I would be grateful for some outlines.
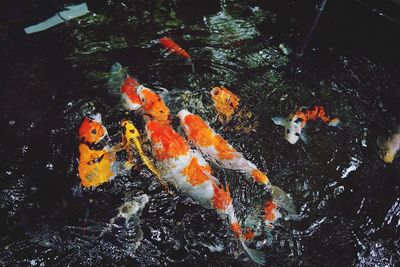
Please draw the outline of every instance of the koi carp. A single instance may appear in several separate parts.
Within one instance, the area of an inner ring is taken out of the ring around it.
[[[113,169],[113,165],[116,159],[114,150],[112,151],[106,146],[98,150],[92,147],[98,144],[108,135],[106,129],[102,123],[101,116],[100,114],[86,116],[83,120],[79,129],[79,138],[80,142],[79,147],[79,161],[78,172],[81,179],[81,184],[86,187],[97,186],[110,180],[115,177],[115,173]]]
[[[159,172],[148,157],[145,154],[142,148],[140,140],[140,134],[138,130],[135,126],[132,121],[125,120],[121,123],[123,130],[123,143],[126,151],[130,151],[130,149],[136,150],[143,162],[148,168],[157,178],[160,183],[167,192],[168,190],[168,186],[161,176]],[[132,155],[129,156],[132,157]]]
[[[140,85],[137,81],[137,80],[130,76],[128,74],[121,88],[121,93],[122,101],[124,108],[130,111],[132,111],[140,109],[142,105],[142,103],[138,94],[137,95],[137,90]]]
[[[381,137],[383,136],[378,137],[377,142],[379,149],[380,147],[380,151],[379,153],[381,158],[387,163],[392,163],[397,156],[398,158],[398,152],[400,149],[400,127],[398,127],[392,135],[388,137]]]
[[[222,86],[218,87],[214,87],[210,92],[213,103],[215,108],[218,113],[220,121],[225,122],[223,121],[229,122],[231,118],[239,104],[240,100],[240,97],[239,97],[226,88]]]
[[[295,209],[292,201],[284,191],[278,187],[272,185],[267,176],[267,175],[258,169],[255,164],[244,158],[242,154],[234,149],[223,137],[213,131],[200,116],[193,114],[186,110],[181,110],[178,114],[179,119],[187,137],[201,152],[212,160],[218,165],[224,168],[239,171],[247,175],[247,177],[251,177],[251,180],[266,187],[271,192],[274,202],[278,203],[280,207],[285,209],[290,212],[294,212]]]
[[[337,118],[333,118],[333,119],[326,115],[325,111],[323,106],[315,106],[314,109],[307,110],[303,112],[298,110],[295,114],[290,115],[287,119],[280,116],[274,117],[273,116],[272,120],[276,125],[285,126],[285,138],[289,143],[294,144],[301,138],[307,144],[307,137],[304,131],[302,131],[306,125],[308,120],[315,120],[319,118],[330,126],[337,126],[341,121]]]
[[[147,120],[146,129],[147,133],[152,145],[153,153],[162,176],[167,182],[175,187],[183,194],[190,197],[199,204],[207,208],[214,209],[221,218],[227,218],[231,229],[240,241],[244,249],[251,259],[260,264],[265,264],[265,256],[263,252],[248,247],[244,242],[248,234],[243,232],[234,211],[233,203],[228,186],[224,189],[217,179],[212,175],[212,171],[210,166],[199,152],[195,150],[191,150],[186,140],[169,126],[156,121]]]
[[[163,37],[159,39],[160,44],[164,47],[170,52],[168,53],[174,53],[181,56],[186,59],[187,59],[190,64],[191,64],[193,73],[195,72],[194,65],[191,59],[191,57],[183,48],[170,38],[166,37]]]
[[[137,93],[140,99],[141,103],[141,107],[145,114],[151,117],[152,121],[153,120],[167,124],[171,123],[170,122],[170,112],[168,108],[162,98],[156,93],[152,90],[143,86],[138,86]]]

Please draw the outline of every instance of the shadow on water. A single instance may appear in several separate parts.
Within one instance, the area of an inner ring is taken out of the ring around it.
[[[164,193],[150,172],[144,169],[116,177],[113,181],[94,189],[84,190],[81,197],[73,197],[73,190],[79,182],[77,174],[77,129],[84,115],[91,112],[100,112],[107,129],[115,139],[119,136],[119,121],[127,116],[119,105],[119,97],[108,86],[110,66],[118,61],[142,83],[167,88],[170,92],[169,106],[174,113],[184,108],[200,114],[239,150],[261,169],[267,171],[272,182],[291,194],[299,214],[290,220],[282,220],[269,235],[267,251],[269,265],[278,266],[395,266],[400,260],[400,193],[400,169],[398,160],[388,166],[378,157],[376,139],[398,126],[400,121],[399,41],[393,37],[400,33],[398,25],[355,1],[329,2],[303,59],[298,61],[293,55],[314,16],[314,3],[251,0],[201,3],[192,1],[156,1],[134,0],[111,2],[89,6],[93,13],[41,33],[25,36],[17,30],[33,18],[20,19],[14,24],[1,22],[1,59],[3,67],[0,76],[1,143],[0,148],[0,227],[5,230],[0,239],[0,261],[2,265],[99,265],[117,265],[148,266],[161,265],[232,266],[251,265],[234,240],[227,226],[214,213],[199,206],[183,196],[173,197]],[[309,144],[290,145],[283,139],[283,129],[273,124],[270,118],[277,115],[288,115],[303,106],[310,107],[323,104],[328,114],[339,117],[343,124],[340,128],[329,127],[318,121],[309,123]],[[214,85],[225,85],[241,97],[242,115],[224,127],[216,119],[208,92]],[[140,227],[115,228],[113,234],[104,235],[117,213],[117,209],[127,198],[145,194],[151,199],[142,211]],[[246,214],[246,206],[250,200],[250,185],[233,172],[216,170],[218,176],[230,182],[239,215]],[[160,46],[153,41],[163,36],[170,36],[190,53],[197,72],[192,74],[190,65],[174,55],[162,57]]]

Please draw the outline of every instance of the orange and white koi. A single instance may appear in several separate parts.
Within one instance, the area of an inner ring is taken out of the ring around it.
[[[121,93],[122,101],[124,108],[131,111],[140,109],[142,105],[142,103],[138,94],[137,93],[137,89],[138,89],[140,85],[137,81],[137,80],[132,77],[128,75],[127,76],[121,88]]]
[[[244,158],[242,154],[234,149],[223,137],[214,132],[200,116],[193,114],[186,110],[182,110],[178,113],[178,117],[187,137],[201,152],[223,168],[240,171],[245,174],[258,184],[265,185],[271,192],[274,201],[281,207],[293,213],[295,209],[292,201],[283,190],[276,186],[273,186],[269,180],[266,174],[258,169],[255,164]]]
[[[121,92],[122,100],[124,108],[131,111],[141,109],[145,114],[149,116],[154,120],[166,123],[170,123],[170,112],[164,101],[160,95],[155,92],[151,89],[139,84],[137,80],[132,77],[128,75],[124,83],[121,87]],[[166,88],[162,90],[167,91]]]
[[[170,184],[174,186],[185,195],[190,197],[204,207],[214,209],[223,218],[227,217],[231,228],[235,235],[241,242],[244,249],[251,258],[256,262],[260,264],[265,264],[265,257],[263,252],[252,249],[247,246],[244,241],[245,237],[242,232],[239,222],[236,217],[228,186],[226,190],[220,185],[218,180],[213,176],[211,168],[200,153],[195,150],[191,150],[186,140],[172,129],[171,126],[159,122],[149,120],[146,125],[146,129],[149,139],[152,144],[153,153],[157,161],[157,164],[163,178]]]
[[[314,109],[307,110],[303,112],[298,110],[295,114],[290,115],[287,119],[280,116],[274,117],[273,116],[272,120],[276,125],[285,126],[285,138],[289,143],[294,144],[301,138],[307,144],[307,137],[304,131],[302,132],[308,120],[315,120],[319,118],[330,126],[337,126],[341,121],[337,118],[333,118],[333,119],[326,115],[325,111],[323,106],[315,106]]]
[[[238,106],[240,101],[240,97],[239,97],[223,86],[219,86],[221,87],[214,87],[210,92],[212,100],[214,104],[214,106],[217,111],[219,115],[225,116],[227,122],[228,121],[229,121]]]
[[[81,179],[81,184],[86,187],[97,186],[110,180],[115,177],[115,173],[113,170],[113,165],[115,161],[115,152],[108,150],[110,149],[106,146],[98,150],[91,147],[99,143],[107,136],[107,131],[102,123],[100,114],[96,114],[94,115],[85,117],[79,129],[79,138],[80,142],[79,147],[79,161],[78,172]]]
[[[208,156],[218,164],[223,167],[228,169],[237,170],[249,175],[256,183],[269,185],[270,183],[268,177],[263,173],[252,163],[244,158],[242,154],[237,151],[221,136],[214,132],[200,116],[193,114],[186,110],[181,110],[178,114],[182,126],[189,140],[195,144],[198,149],[202,151],[202,153]]]

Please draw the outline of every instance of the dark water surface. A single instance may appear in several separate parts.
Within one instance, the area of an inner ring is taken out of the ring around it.
[[[77,130],[84,115],[94,111],[102,113],[104,123],[113,138],[119,138],[119,120],[131,117],[140,125],[140,120],[132,114],[127,115],[121,109],[115,88],[109,85],[111,64],[119,62],[139,81],[152,87],[160,86],[170,90],[170,108],[174,113],[184,107],[203,116],[227,139],[261,169],[267,171],[271,180],[291,195],[299,213],[290,220],[281,220],[268,238],[270,245],[265,248],[269,265],[275,266],[396,266],[400,261],[400,160],[388,166],[378,157],[377,136],[386,134],[400,124],[400,105],[399,40],[400,26],[367,9],[356,1],[329,3],[304,58],[300,61],[292,54],[286,55],[281,47],[296,50],[315,13],[314,4],[284,1],[249,1],[205,2],[128,0],[109,3],[96,12],[38,34],[23,36],[7,25],[8,33],[1,35],[0,111],[1,133],[0,156],[0,265],[9,266],[81,265],[183,266],[254,266],[241,251],[226,225],[213,211],[202,208],[186,197],[167,195],[146,168],[121,176],[97,188],[83,191],[81,197],[73,197],[73,191],[79,180],[77,173]],[[328,115],[338,116],[344,124],[339,128],[331,128],[319,121],[309,123],[309,145],[300,142],[292,146],[283,139],[283,128],[274,125],[270,118],[279,115],[286,116],[303,106],[324,105]],[[208,92],[214,85],[225,85],[240,96],[243,113],[250,112],[251,116],[238,117],[230,124],[223,126],[216,120]],[[103,234],[123,202],[145,192],[150,199],[141,216],[142,240],[138,228],[119,229],[108,235]],[[235,179],[237,173],[217,170],[218,176],[230,182],[239,214],[245,213],[249,186],[243,179]],[[170,36],[190,53],[196,68],[195,74],[182,58],[172,55],[164,58],[161,47],[154,41],[163,36]]]

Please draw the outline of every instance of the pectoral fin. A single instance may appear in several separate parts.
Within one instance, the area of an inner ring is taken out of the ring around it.
[[[276,125],[285,126],[288,124],[288,119],[281,116],[277,116],[275,117],[270,118],[272,119],[272,120]]]
[[[300,139],[306,144],[308,144],[308,139],[306,129],[305,131],[304,127],[300,135]]]

